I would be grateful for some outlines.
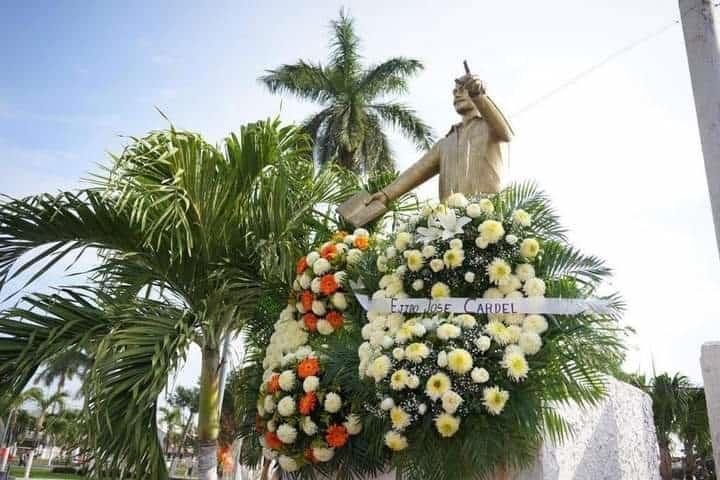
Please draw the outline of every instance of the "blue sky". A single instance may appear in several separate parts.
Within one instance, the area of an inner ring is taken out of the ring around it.
[[[720,338],[720,308],[713,301],[720,286],[720,273],[681,30],[676,24],[521,115],[514,113],[601,59],[679,18],[676,0],[581,2],[570,0],[549,0],[545,2],[380,2],[305,2],[189,2],[3,2],[0,6],[0,192],[16,196],[76,187],[110,151],[117,152],[124,141],[121,135],[139,135],[167,124],[154,108],[161,108],[177,126],[199,131],[215,142],[244,123],[280,113],[285,121],[300,121],[316,107],[267,93],[255,80],[265,69],[300,59],[323,60],[326,54],[328,23],[344,5],[355,16],[368,63],[401,54],[422,59],[427,69],[413,81],[406,100],[441,134],[456,120],[449,97],[453,78],[461,74],[463,58],[487,81],[492,96],[511,118],[518,136],[510,147],[508,180],[534,178],[552,195],[575,244],[606,259],[617,271],[613,286],[623,292],[629,305],[625,322],[639,332],[631,340],[627,369],[683,371],[697,381],[701,379],[698,361],[701,342]],[[412,146],[395,136],[393,143],[400,169],[409,166],[418,154]],[[178,381],[192,384],[199,369],[193,352]],[[433,181],[420,189],[421,196],[434,197],[437,185]]]

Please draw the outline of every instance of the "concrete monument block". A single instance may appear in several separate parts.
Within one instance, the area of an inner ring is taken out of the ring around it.
[[[720,466],[720,342],[709,342],[702,345],[701,354],[701,365],[710,425],[711,437],[713,448],[715,464]]]

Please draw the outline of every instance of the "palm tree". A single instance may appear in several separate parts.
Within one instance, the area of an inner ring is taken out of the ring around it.
[[[34,447],[30,452],[25,472],[24,478],[30,478],[31,471],[34,457],[35,450],[39,444],[41,432],[43,431],[45,421],[47,416],[56,405],[61,409],[64,407],[64,402],[67,395],[63,392],[58,392],[46,397],[43,391],[37,388],[33,388],[28,391],[28,400],[33,401],[39,409],[39,413],[35,423],[33,438],[33,443]]]
[[[408,78],[423,70],[421,62],[412,58],[396,57],[366,68],[361,63],[360,40],[355,31],[354,20],[341,11],[339,19],[331,22],[332,34],[330,55],[326,65],[303,60],[267,71],[259,80],[273,93],[289,93],[301,99],[319,103],[323,108],[304,122],[304,127],[315,140],[317,158],[320,163],[335,161],[349,169],[363,173],[386,169],[393,169],[394,163],[385,130],[386,125],[392,125],[422,149],[428,149],[434,139],[430,127],[422,121],[410,107],[393,100],[387,100],[388,96],[406,93],[408,89]]]
[[[39,389],[30,389],[22,393],[13,397],[6,405],[8,415],[0,445],[5,448],[5,453],[0,460],[0,472],[4,471],[7,464],[9,453],[9,449],[12,439],[17,436],[18,426],[25,424],[18,419],[22,411],[21,408],[24,403],[30,399],[31,395],[35,395]]]
[[[170,400],[170,404],[182,410],[188,410],[188,415],[181,436],[179,445],[177,449],[177,454],[172,459],[171,464],[170,475],[174,476],[177,465],[178,455],[182,455],[186,441],[189,432],[194,418],[198,411],[199,405],[199,388],[195,387],[191,388],[187,388],[182,386],[178,386]]]
[[[89,357],[81,351],[71,350],[60,353],[49,361],[45,366],[44,370],[39,373],[36,383],[43,383],[47,388],[57,381],[57,392],[63,391],[67,381],[72,381],[75,377],[82,379],[89,367],[90,363]]]
[[[711,452],[711,437],[709,427],[709,421],[704,388],[693,388],[687,391],[687,401],[684,409],[678,414],[677,430],[677,434],[680,440],[683,444],[685,458],[683,466],[684,473],[684,477],[691,480],[694,478],[694,474],[696,463],[696,459],[699,455],[704,461],[708,452]]]
[[[654,420],[660,453],[660,472],[663,480],[672,480],[672,459],[670,451],[671,434],[677,431],[682,413],[687,408],[688,398],[689,379],[685,376],[678,373],[671,377],[666,373],[654,376],[647,390],[652,399]]]
[[[198,441],[202,479],[216,479],[214,466],[219,428],[219,350],[223,338],[238,331],[250,317],[262,288],[289,285],[295,258],[310,246],[310,231],[329,232],[331,219],[316,206],[336,204],[352,194],[358,179],[331,165],[316,172],[309,138],[297,128],[281,126],[277,119],[247,125],[216,148],[197,134],[172,128],[133,139],[93,188],[56,195],[42,195],[0,203],[0,289],[14,276],[35,266],[29,284],[63,258],[91,247],[97,250],[100,262],[93,270],[89,284],[63,288],[52,294],[24,294],[20,305],[0,313],[0,375],[11,379],[0,386],[0,396],[20,392],[41,365],[64,350],[93,351],[93,363],[84,384],[88,437],[99,473],[127,468],[126,472],[152,480],[168,477],[162,451],[157,439],[157,403],[171,373],[178,369],[190,345],[196,343],[203,351],[198,412]]]
[[[161,423],[166,426],[166,434],[164,440],[165,445],[164,446],[165,454],[168,455],[170,451],[176,432],[175,433],[176,426],[182,421],[182,415],[180,410],[176,408],[161,407],[160,410],[162,414]]]

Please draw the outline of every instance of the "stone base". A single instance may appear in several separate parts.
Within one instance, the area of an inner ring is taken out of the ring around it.
[[[562,405],[557,408],[558,412],[571,426],[576,435],[561,445],[545,444],[532,468],[522,472],[510,473],[505,477],[510,480],[659,480],[659,454],[654,425],[651,399],[648,395],[636,388],[614,379],[608,379],[608,395],[605,401],[593,408],[581,409],[575,405]],[[372,480],[395,480],[395,472],[389,472]]]

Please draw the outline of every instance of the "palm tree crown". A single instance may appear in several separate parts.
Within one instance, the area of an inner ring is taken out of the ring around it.
[[[286,64],[268,72],[259,79],[272,93],[289,93],[303,99],[322,104],[322,110],[307,119],[303,125],[315,140],[317,157],[320,163],[334,161],[361,174],[383,169],[392,169],[394,163],[384,128],[388,124],[396,128],[420,148],[428,148],[433,140],[432,130],[407,105],[394,101],[385,101],[386,96],[406,93],[408,88],[407,79],[422,70],[423,66],[419,60],[397,56],[378,64],[363,68],[359,51],[360,40],[356,33],[353,20],[341,10],[339,19],[331,23],[332,30],[331,51],[327,65],[300,60],[294,64]]]

